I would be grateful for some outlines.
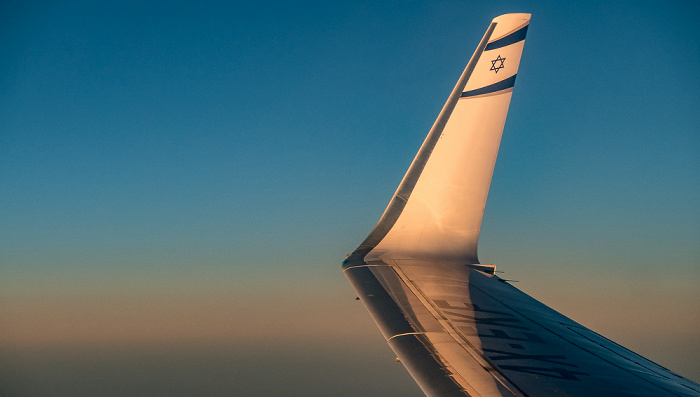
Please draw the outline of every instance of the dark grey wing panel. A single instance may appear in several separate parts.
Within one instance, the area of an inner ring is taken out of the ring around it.
[[[346,263],[343,268],[347,276],[379,326],[392,348],[427,395],[436,396],[452,395],[489,396],[509,395],[614,396],[700,396],[700,386],[604,338],[537,301],[495,276],[463,266],[449,265],[432,261],[396,260],[390,262]]]

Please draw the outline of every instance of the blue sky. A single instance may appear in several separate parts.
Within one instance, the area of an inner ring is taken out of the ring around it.
[[[151,344],[159,341],[267,345],[271,338],[286,346],[315,346],[314,354],[342,356],[351,340],[353,351],[383,352],[387,363],[370,364],[406,383],[365,310],[353,305],[354,294],[339,269],[340,260],[358,245],[375,224],[491,19],[507,11],[533,14],[484,219],[479,250],[482,262],[494,263],[527,292],[587,326],[696,381],[700,380],[699,318],[700,244],[700,90],[699,3],[691,1],[562,3],[558,2],[308,2],[257,3],[131,2],[4,2],[0,7],[0,263],[1,341],[4,349],[40,349],[68,345]],[[38,366],[15,369],[31,380]],[[347,363],[368,362],[348,353]],[[260,347],[269,354],[285,350],[279,347]]]

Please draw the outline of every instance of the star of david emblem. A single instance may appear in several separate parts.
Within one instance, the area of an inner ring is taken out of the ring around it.
[[[500,53],[496,59],[491,61],[492,65],[493,66],[489,69],[492,70],[497,74],[500,69],[504,68],[504,60],[505,62],[506,58],[501,58],[500,55]],[[499,62],[500,60],[500,63],[497,67],[497,62]]]

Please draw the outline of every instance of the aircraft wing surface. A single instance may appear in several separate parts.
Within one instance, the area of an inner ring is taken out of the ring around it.
[[[495,275],[495,266],[480,264],[477,255],[478,236],[491,178],[530,18],[530,14],[506,14],[494,19],[380,220],[366,239],[343,263],[342,269],[393,350],[424,392],[433,396],[700,396],[700,386],[632,352],[571,320],[522,292]]]

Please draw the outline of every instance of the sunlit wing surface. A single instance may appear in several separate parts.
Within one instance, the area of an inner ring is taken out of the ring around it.
[[[530,14],[506,14],[493,20],[383,215],[368,237],[343,263],[343,270],[393,350],[424,392],[431,396],[700,396],[700,386],[624,348],[567,318],[515,288],[494,274],[495,266],[479,264],[477,250],[479,232],[494,166],[530,19]]]

